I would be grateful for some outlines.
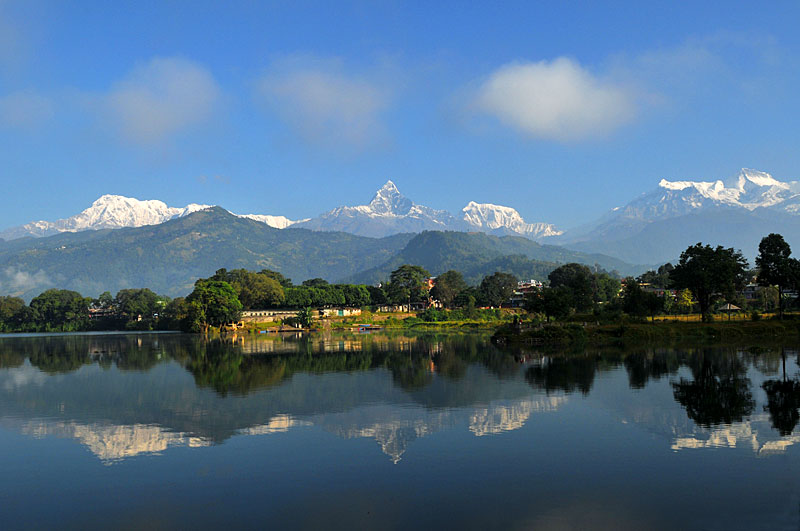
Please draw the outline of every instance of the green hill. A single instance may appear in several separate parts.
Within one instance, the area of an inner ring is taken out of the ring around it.
[[[332,281],[384,263],[404,247],[413,235],[405,234],[376,239],[335,232],[315,232],[305,229],[276,229],[256,221],[240,218],[216,207],[157,225],[133,228],[66,233],[44,238],[27,238],[0,243],[0,294],[15,294],[29,299],[50,287],[73,289],[87,296],[95,296],[106,290],[116,293],[121,288],[148,287],[159,293],[174,296],[186,295],[197,278],[210,276],[219,268],[273,269],[299,282],[308,278],[321,277]]]
[[[404,264],[422,265],[434,276],[451,269],[461,271],[469,283],[477,283],[486,275],[498,271],[510,272],[520,278],[546,278],[548,273],[563,263],[576,262],[592,266],[596,264],[609,271],[616,270],[624,275],[643,272],[645,268],[628,264],[620,260],[600,254],[589,254],[551,245],[543,245],[523,237],[511,236],[497,236],[480,233],[427,231],[413,237],[403,250],[383,264],[348,277],[345,281],[371,283],[385,281],[393,270]]]

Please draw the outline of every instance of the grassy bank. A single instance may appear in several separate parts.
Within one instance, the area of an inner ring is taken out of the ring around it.
[[[506,344],[555,345],[583,345],[597,347],[643,344],[672,344],[684,342],[707,344],[717,344],[800,340],[800,320],[766,320],[753,322],[738,321],[709,323],[693,322],[664,322],[609,325],[602,325],[554,324],[521,331],[509,324],[498,327],[493,337],[493,341]]]

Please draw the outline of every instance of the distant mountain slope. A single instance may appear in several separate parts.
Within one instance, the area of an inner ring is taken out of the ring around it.
[[[555,238],[553,242],[586,252],[604,252],[635,263],[660,263],[677,258],[685,248],[699,241],[709,244],[731,246],[742,250],[751,261],[755,257],[760,239],[771,232],[778,232],[800,245],[800,185],[796,181],[782,182],[763,172],[743,168],[738,176],[727,184],[722,181],[669,181],[662,179],[657,188],[622,207],[613,210],[594,223]]]
[[[89,230],[112,229],[155,225],[205,209],[210,208],[210,205],[190,204],[185,207],[170,207],[160,200],[141,200],[118,195],[102,195],[91,206],[75,216],[55,221],[37,221],[0,231],[0,240],[11,240],[28,236],[39,237],[48,236],[64,232],[79,232]],[[241,215],[276,228],[285,228],[297,222],[282,216],[260,215]]]
[[[794,249],[800,250],[800,221],[795,216],[761,209],[749,213],[731,209],[716,209],[648,223],[628,237],[607,241],[597,239],[572,244],[568,247],[584,252],[594,252],[601,251],[634,262],[647,261],[654,263],[674,262],[687,247],[699,242],[740,249],[753,267],[759,243],[762,238],[772,232],[781,233]]]
[[[577,262],[592,266],[596,264],[607,270],[617,270],[623,274],[641,273],[646,267],[634,266],[602,254],[588,254],[550,245],[542,245],[526,238],[515,236],[501,237],[480,233],[428,231],[413,237],[403,250],[383,264],[348,277],[349,281],[374,283],[387,280],[392,270],[404,264],[422,265],[434,276],[453,268],[461,271],[469,282],[476,283],[484,276],[498,270],[509,272],[521,277],[539,276],[544,277],[559,264]]]
[[[122,288],[148,287],[160,293],[175,296],[188,294],[196,278],[210,275],[218,268],[274,269],[297,281],[317,277],[334,280],[383,263],[405,246],[413,235],[398,235],[381,239],[373,239],[342,233],[323,233],[300,229],[274,229],[262,223],[237,217],[218,206],[157,225],[133,228],[65,233],[43,238],[25,238],[0,243],[0,294],[14,294],[29,298],[50,287],[74,289],[89,297],[107,290],[113,293]]]

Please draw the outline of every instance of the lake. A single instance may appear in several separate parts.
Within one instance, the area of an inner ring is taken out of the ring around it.
[[[69,335],[37,337],[0,337],[0,526],[4,528],[195,528],[686,529],[797,529],[800,525],[800,372],[797,345],[751,348],[715,347],[561,352],[496,348],[481,334],[372,333],[368,334],[266,336],[209,340],[180,334]]]

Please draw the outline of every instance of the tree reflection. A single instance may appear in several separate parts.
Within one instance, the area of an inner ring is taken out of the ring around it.
[[[762,386],[767,396],[767,404],[764,409],[769,412],[773,428],[779,432],[781,436],[791,435],[800,419],[800,383],[797,376],[791,379],[787,379],[786,372],[786,354],[783,348],[781,352],[782,364],[782,379],[773,379],[765,381]]]
[[[680,361],[673,350],[661,350],[649,353],[647,352],[637,352],[629,354],[624,360],[624,364],[628,374],[629,386],[634,389],[643,389],[650,379],[658,380],[662,377],[676,373],[680,366]]]
[[[536,388],[545,390],[548,394],[555,391],[563,391],[567,393],[572,393],[578,390],[586,396],[591,389],[597,368],[598,360],[596,356],[587,355],[585,356],[561,356],[547,358],[545,362],[540,365],[530,367],[525,373],[525,377],[529,384]]]
[[[750,381],[746,376],[746,368],[737,356],[715,350],[705,349],[688,358],[688,363],[693,375],[693,382],[683,378],[678,382],[672,384],[674,397],[686,410],[688,417],[700,426],[709,427],[713,425],[726,424],[740,421],[752,412],[755,405],[750,388]]]

